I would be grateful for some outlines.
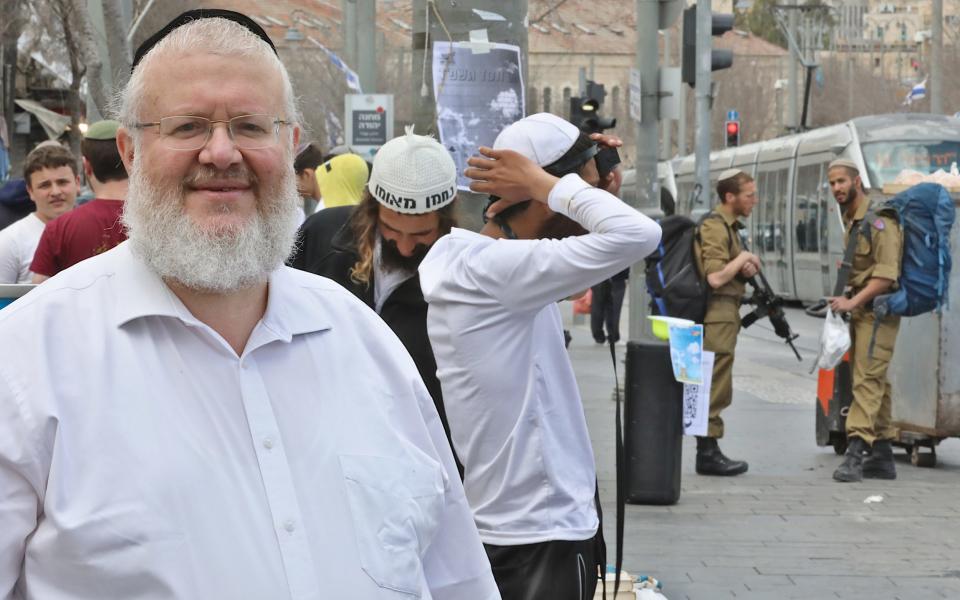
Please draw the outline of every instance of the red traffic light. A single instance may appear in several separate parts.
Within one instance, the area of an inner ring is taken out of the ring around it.
[[[725,122],[725,147],[732,147],[739,146],[740,142],[740,122],[732,120]]]

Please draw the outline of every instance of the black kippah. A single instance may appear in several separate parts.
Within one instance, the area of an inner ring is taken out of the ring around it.
[[[135,68],[147,53],[161,40],[177,28],[192,21],[207,18],[223,18],[234,22],[244,27],[265,41],[277,55],[277,49],[263,28],[250,18],[245,15],[235,11],[220,9],[195,9],[184,12],[174,19],[159,31],[148,38],[136,49],[132,64],[131,71]]]

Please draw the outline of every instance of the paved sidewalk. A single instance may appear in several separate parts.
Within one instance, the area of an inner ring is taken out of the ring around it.
[[[808,375],[822,322],[792,308],[787,316],[801,336],[799,346],[805,362],[799,363],[763,321],[741,335],[734,378],[734,405],[724,413],[728,430],[721,446],[729,456],[750,461],[750,472],[735,478],[700,477],[694,471],[695,440],[684,441],[683,488],[679,503],[669,507],[627,505],[624,569],[632,573],[652,575],[663,582],[665,595],[671,600],[832,598],[886,600],[960,599],[960,440],[948,439],[938,447],[938,466],[932,470],[912,466],[902,450],[897,451],[898,480],[839,485],[830,478],[840,459],[831,448],[817,448],[814,438],[815,375]],[[578,378],[597,458],[610,561],[614,548],[613,377],[608,348],[594,343],[586,325],[572,325],[571,355]],[[864,504],[865,498],[882,494],[883,502]],[[621,344],[618,350],[621,360],[626,348]],[[569,306],[563,309],[569,324]]]

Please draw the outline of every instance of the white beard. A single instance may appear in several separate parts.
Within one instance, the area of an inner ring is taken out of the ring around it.
[[[243,289],[266,281],[270,273],[283,264],[293,249],[301,216],[295,176],[292,169],[273,187],[258,186],[255,175],[243,167],[218,173],[208,167],[199,168],[187,178],[226,177],[232,176],[251,182],[257,191],[257,212],[243,225],[210,229],[198,226],[184,211],[186,189],[183,182],[167,189],[147,179],[135,154],[130,176],[128,196],[124,206],[123,217],[132,251],[165,280],[172,280],[191,290],[210,293],[222,293]]]

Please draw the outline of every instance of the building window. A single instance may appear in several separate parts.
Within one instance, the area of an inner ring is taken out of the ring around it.
[[[527,114],[533,114],[539,112],[537,88],[533,87],[527,88]]]
[[[545,87],[543,90],[543,112],[551,113],[551,101],[552,91],[550,87]]]
[[[875,68],[879,68],[881,65],[881,61],[879,57],[875,57],[874,60],[874,66]]]
[[[561,114],[567,114],[570,105],[571,91],[571,87],[564,87],[563,90],[562,104],[560,108]]]

